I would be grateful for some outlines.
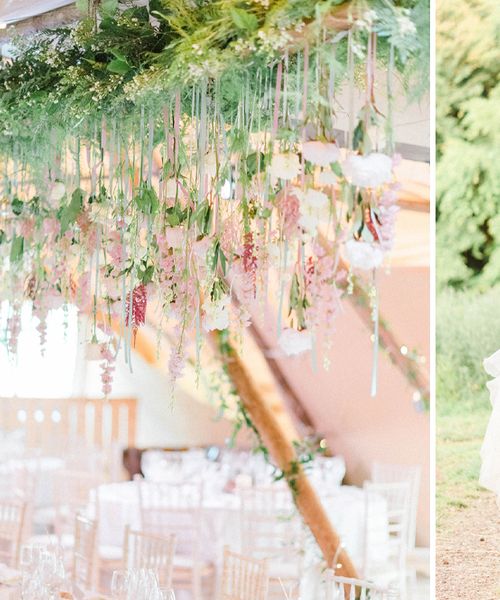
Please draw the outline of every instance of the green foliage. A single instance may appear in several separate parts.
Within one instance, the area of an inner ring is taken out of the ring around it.
[[[489,411],[490,407],[486,383],[488,377],[482,366],[482,360],[498,349],[500,337],[500,319],[498,319],[498,308],[500,300],[500,287],[496,287],[483,294],[475,292],[447,290],[440,293],[438,297],[436,318],[437,322],[436,351],[439,358],[437,366],[437,395],[439,399],[438,408],[441,414],[468,413],[477,410]]]
[[[60,214],[60,218],[61,234],[64,234],[68,229],[71,224],[75,222],[82,209],[83,203],[84,192],[80,189],[76,189],[73,193],[69,204],[63,207]]]
[[[497,316],[500,297],[500,287],[496,287],[483,294],[470,290],[465,291],[445,290],[438,295],[436,320],[437,324],[437,375],[436,379],[437,393],[437,461],[438,465],[437,500],[438,526],[445,529],[453,511],[468,507],[484,491],[479,485],[480,449],[491,409],[486,383],[489,377],[483,369],[482,360],[498,349],[500,337],[500,321]]]
[[[24,240],[23,236],[15,235],[12,240],[11,246],[10,259],[11,263],[15,264],[20,261],[23,255],[24,251]]]
[[[498,108],[500,104],[500,12],[497,0],[441,0],[438,6],[437,69],[437,134],[438,154],[437,187],[438,232],[437,237],[438,275],[440,284],[461,287],[468,285],[484,289],[500,281],[500,165],[498,161],[498,150],[500,146],[500,129],[498,125]]]
[[[100,7],[100,18],[95,22],[86,2],[80,3],[84,18],[75,26],[42,31],[33,37],[15,40],[16,58],[13,62],[0,64],[0,144],[12,151],[13,139],[19,145],[24,144],[30,154],[38,152],[44,157],[49,138],[53,143],[66,132],[87,137],[100,126],[103,116],[113,119],[119,117],[122,131],[128,119],[133,120],[139,104],[158,113],[175,92],[197,84],[217,87],[217,98],[227,124],[234,121],[234,110],[245,91],[250,77],[256,80],[256,73],[269,68],[291,43],[291,32],[302,29],[305,22],[312,24],[311,78],[315,74],[314,63],[316,53],[337,63],[335,70],[339,78],[345,75],[347,38],[340,36],[334,57],[330,37],[322,44],[321,22],[325,14],[344,4],[341,0],[269,0],[269,4],[236,0],[152,0],[147,7],[138,7],[122,1],[118,10],[116,0],[108,0]],[[375,10],[376,18],[372,26],[379,36],[378,57],[386,65],[389,46],[395,47],[397,68],[404,74],[419,72],[417,84],[428,81],[428,30],[429,0],[377,0],[373,2],[358,0],[352,4],[363,14],[369,8]],[[366,42],[366,30],[361,27],[357,32],[360,49]],[[292,52],[289,58],[290,79],[294,78],[295,59]],[[186,114],[191,112],[190,97],[182,95]]]

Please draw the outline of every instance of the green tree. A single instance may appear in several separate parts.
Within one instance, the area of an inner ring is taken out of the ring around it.
[[[500,12],[499,0],[439,0],[437,15],[437,147],[438,155],[437,178],[437,238],[438,276],[440,284],[458,287],[473,286],[482,290],[500,281]]]

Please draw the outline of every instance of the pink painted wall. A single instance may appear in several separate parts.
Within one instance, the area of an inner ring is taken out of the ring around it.
[[[430,494],[429,490],[430,448],[429,415],[416,412],[412,403],[413,388],[381,351],[380,357],[378,394],[376,398],[370,397],[371,345],[368,331],[348,302],[344,302],[345,314],[338,319],[333,347],[330,353],[331,368],[326,372],[320,364],[314,372],[308,356],[279,359],[290,382],[307,407],[318,431],[324,435],[333,451],[344,456],[347,463],[347,477],[349,482],[358,485],[368,478],[372,461],[422,466],[422,481],[418,520],[417,544],[429,546],[430,515],[429,510]],[[427,372],[429,361],[429,298],[429,269],[422,267],[392,268],[392,273],[379,275],[380,311],[398,341],[425,356],[426,362],[423,367]],[[274,345],[276,325],[270,322],[266,328],[262,328],[270,344]]]

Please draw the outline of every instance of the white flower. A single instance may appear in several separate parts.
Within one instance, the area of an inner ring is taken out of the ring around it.
[[[61,182],[57,181],[53,184],[49,194],[49,200],[52,202],[57,202],[61,200],[64,196],[66,192],[65,185]]]
[[[352,239],[345,243],[346,255],[351,267],[366,270],[371,270],[380,266],[384,258],[384,253],[378,244],[369,243]]]
[[[303,194],[302,204],[306,204],[310,207],[319,209],[324,208],[328,206],[328,196],[324,192],[310,188]]]
[[[202,326],[205,331],[220,330],[228,329],[229,323],[229,312],[228,307],[231,302],[230,295],[226,295],[214,301],[206,300],[203,304],[203,308],[204,314],[202,318]]]
[[[315,236],[320,223],[328,218],[328,211],[329,201],[328,197],[324,192],[310,188],[300,195],[300,212],[299,225],[310,235]]]
[[[97,361],[102,359],[101,351],[101,345],[97,342],[88,342],[85,347],[85,356],[86,360],[91,361]]]
[[[316,165],[324,167],[337,161],[340,155],[340,151],[336,144],[332,143],[326,143],[318,141],[309,141],[302,144],[302,152],[306,160]]]
[[[343,173],[353,186],[372,188],[378,187],[392,179],[392,160],[389,156],[379,153],[372,153],[368,155],[350,155],[343,164]]]
[[[306,330],[299,331],[291,328],[285,328],[282,332],[278,340],[278,345],[287,356],[298,355],[306,351],[312,350],[312,339],[310,333]]]
[[[327,171],[323,170],[318,174],[317,179],[318,183],[320,186],[324,186],[335,185],[337,182],[337,177],[335,173],[331,171]]]
[[[317,229],[321,222],[321,220],[315,211],[311,211],[305,212],[301,215],[299,219],[299,224],[309,235],[314,236],[316,235]]]
[[[270,169],[272,177],[288,180],[296,179],[300,172],[300,162],[298,157],[296,154],[288,153],[274,154],[273,156]]]

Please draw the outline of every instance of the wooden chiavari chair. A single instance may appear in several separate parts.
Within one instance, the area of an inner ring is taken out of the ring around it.
[[[174,558],[173,579],[173,584],[176,589],[190,589],[194,600],[200,600],[203,596],[203,583],[207,581],[212,587],[215,571],[214,565],[203,558],[201,541],[202,525],[202,501],[203,495],[202,484],[189,482],[183,483],[159,482],[140,480],[136,480],[139,497],[142,531],[149,534],[162,536],[174,534],[177,540],[176,551]]]
[[[72,571],[72,584],[74,593],[77,598],[82,598],[88,593],[96,590],[97,564],[97,522],[89,519],[81,515],[77,515],[75,519]]]
[[[269,487],[243,489],[239,492],[241,499],[241,531],[242,553],[254,559],[267,559],[270,583],[269,588],[269,598],[283,598],[282,586],[297,592],[302,572],[303,548],[303,530],[300,519],[297,514],[290,492],[287,488],[269,486]]]
[[[398,597],[397,593],[392,592],[384,588],[379,587],[369,582],[357,579],[335,576],[333,572],[329,570],[326,574],[326,593],[325,600],[396,600]]]
[[[379,483],[365,482],[364,486],[365,498],[365,520],[363,576],[368,579],[373,579],[376,583],[385,585],[394,584],[398,586],[400,595],[403,600],[407,597],[407,552],[408,532],[411,498],[411,488],[410,483]],[[377,511],[376,507],[382,497],[387,504],[388,552],[387,559],[382,561],[376,556],[371,547],[371,539],[373,523],[373,516]]]
[[[162,587],[171,588],[172,582],[176,537],[172,534],[166,537],[162,537],[132,530],[128,527],[126,528],[123,554],[123,570],[136,569],[151,569],[155,571],[159,582]]]
[[[224,556],[222,577],[219,596],[219,600],[266,600],[268,596],[268,582],[267,563],[265,559],[261,560],[252,559],[232,552],[226,547],[224,550]]]
[[[4,563],[11,567],[16,568],[19,562],[19,553],[22,540],[26,508],[26,503],[19,500],[2,500],[0,503],[0,562]]]

